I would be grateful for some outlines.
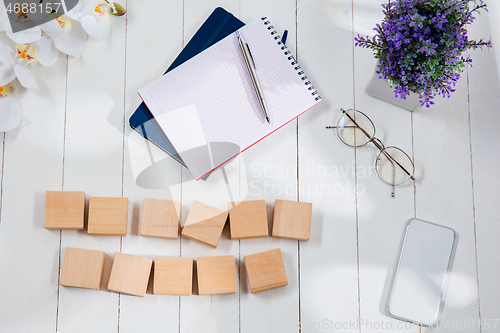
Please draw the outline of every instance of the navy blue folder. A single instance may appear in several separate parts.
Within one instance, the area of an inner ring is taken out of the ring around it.
[[[232,33],[242,27],[244,23],[222,8],[218,7],[211,14],[170,66],[165,73],[168,72]],[[185,166],[181,158],[145,104],[141,103],[129,120],[130,126],[144,137],[156,145],[175,159],[180,163]]]

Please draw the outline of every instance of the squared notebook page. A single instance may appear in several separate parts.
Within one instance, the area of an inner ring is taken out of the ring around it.
[[[319,97],[296,64],[295,60],[284,46],[269,22],[264,18],[258,18],[239,30],[242,37],[249,46],[254,60],[257,74],[268,108],[271,124],[268,124],[255,94],[250,77],[234,33],[225,38],[140,90],[139,94],[195,178],[199,179],[320,102]]]

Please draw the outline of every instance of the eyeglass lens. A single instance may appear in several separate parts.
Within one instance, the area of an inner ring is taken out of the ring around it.
[[[389,185],[401,185],[410,179],[414,171],[414,166],[412,161],[408,155],[400,149],[396,147],[385,147],[379,154],[376,161],[376,171],[380,178]]]
[[[344,112],[342,116],[339,118],[336,129],[337,130],[337,134],[340,140],[347,145],[353,147],[359,147],[364,145],[373,139],[375,132],[375,127],[369,118],[361,112],[351,109]]]

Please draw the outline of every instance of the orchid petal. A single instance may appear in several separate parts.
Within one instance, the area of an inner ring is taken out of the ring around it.
[[[20,128],[26,126],[30,124],[30,119],[24,114],[26,113],[22,113],[22,119],[20,123],[16,128]]]
[[[82,12],[85,8],[86,7],[84,3],[80,1],[79,1],[76,6],[66,13],[65,16],[77,21],[80,21],[82,17],[83,17]]]
[[[109,21],[99,22],[97,21],[96,16],[92,15],[87,15],[81,19],[82,26],[88,34],[90,36],[97,40],[102,40],[106,38],[109,34],[110,30],[110,25]]]
[[[1,11],[0,14],[0,31],[11,31],[11,28],[9,20],[6,12],[5,11]]]
[[[17,44],[26,44],[38,41],[41,37],[41,31],[40,27],[37,26],[32,28],[21,31],[14,33],[7,31],[6,32],[7,36],[11,39]]]
[[[53,39],[55,47],[59,50],[64,53],[75,57],[79,57],[82,55],[86,48],[88,37],[86,32],[78,22],[72,22],[72,29],[68,33],[64,33],[61,37]]]
[[[7,48],[8,47],[1,42],[0,43],[0,63],[7,65],[13,65],[14,63],[14,55],[12,51]]]
[[[12,64],[8,65],[2,64],[0,64],[0,86],[3,86],[11,82],[15,79],[16,75],[14,71],[14,65]]]
[[[95,8],[96,7],[102,3],[104,3],[104,1],[98,0],[92,0],[94,1],[90,1],[81,12],[82,16],[82,18],[85,16],[89,15],[93,15]]]
[[[61,26],[55,19],[40,25],[41,29],[50,37],[54,39],[60,37],[63,33],[63,31]]]
[[[52,41],[46,34],[35,44],[35,54],[38,61],[44,66],[50,66],[54,64],[57,60],[58,56],[58,50],[53,46]]]
[[[22,109],[18,101],[11,97],[4,97],[0,99],[0,132],[6,132],[11,130],[19,126],[22,122],[23,118],[23,114]]]
[[[14,68],[15,73],[21,85],[30,90],[37,92],[39,91],[39,88],[34,77],[31,72],[30,72],[26,66],[19,65],[15,65]]]

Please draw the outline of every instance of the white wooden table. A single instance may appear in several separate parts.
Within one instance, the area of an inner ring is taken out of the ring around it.
[[[414,216],[456,229],[459,238],[439,332],[500,332],[500,245],[499,164],[500,51],[500,3],[488,0],[490,14],[483,13],[469,29],[471,37],[493,37],[494,49],[471,52],[475,65],[466,69],[451,99],[437,98],[435,106],[412,113],[365,95],[364,90],[376,63],[370,50],[354,48],[353,36],[368,33],[382,17],[379,0],[244,0],[120,1],[129,12],[123,19],[112,18],[112,32],[106,41],[90,40],[82,59],[62,58],[52,67],[35,69],[42,93],[24,95],[19,99],[32,124],[1,136],[0,281],[0,333],[49,332],[420,332],[379,313],[380,301],[395,263],[405,221]],[[300,242],[273,238],[231,241],[226,229],[216,250],[186,239],[162,240],[138,236],[142,198],[171,198],[182,201],[182,224],[194,199],[225,209],[230,198],[224,177],[219,169],[205,182],[192,180],[189,171],[145,141],[128,126],[128,119],[139,104],[138,89],[160,76],[216,6],[222,6],[247,23],[261,14],[267,15],[279,32],[289,29],[288,45],[323,98],[322,103],[241,155],[225,169],[234,199],[266,199],[270,221],[275,198],[313,202],[313,217],[310,241]],[[192,257],[229,254],[236,256],[237,294],[212,296],[148,296],[141,298],[106,291],[106,278],[115,251],[151,257],[162,255]],[[130,199],[127,237],[90,237],[85,232],[44,230],[44,199],[46,190],[80,190],[91,196],[124,196]],[[345,146],[324,126],[335,123],[341,108],[356,108],[367,113],[377,126],[377,134],[386,144],[399,146],[413,156],[418,170],[416,182],[396,189],[396,198],[390,197],[390,188],[377,178],[372,166],[377,152],[371,148],[354,150]],[[57,284],[66,246],[103,250],[107,255],[103,285],[100,291],[61,287]],[[283,253],[289,286],[257,294],[250,294],[243,261],[245,255],[279,247]]]

